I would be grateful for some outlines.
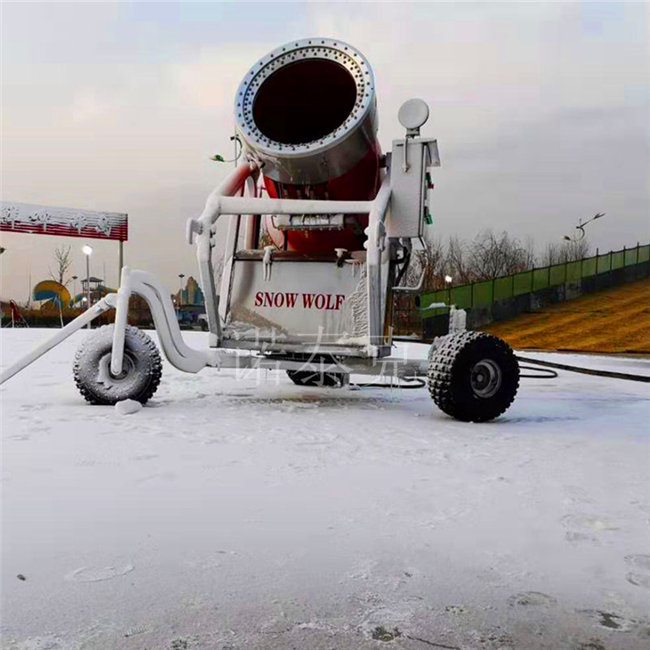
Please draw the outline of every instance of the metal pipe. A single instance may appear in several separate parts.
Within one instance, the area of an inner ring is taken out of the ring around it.
[[[110,371],[114,376],[118,376],[122,373],[123,358],[128,311],[128,304],[131,292],[129,280],[129,272],[128,267],[123,267],[121,275],[120,286],[116,295],[115,302],[116,311],[113,338],[113,345],[111,355]]]
[[[238,192],[246,180],[257,168],[257,166],[248,162],[245,162],[238,165],[233,172],[226,177],[213,191],[208,197],[203,212],[197,220],[205,225],[211,226],[224,211],[221,208],[221,201],[224,196],[232,196]],[[242,212],[235,212],[229,214],[239,214]]]
[[[86,253],[86,280],[87,286],[86,288],[87,310],[90,309],[91,305],[90,282],[89,277],[90,279],[90,270],[89,261],[90,255]],[[89,320],[86,328],[91,329],[90,321]]]
[[[119,239],[118,260],[118,277],[122,278],[121,277],[122,269],[124,265],[123,248],[123,241]]]
[[[256,232],[256,221],[259,217],[253,214],[249,214],[244,217],[245,229],[245,248],[250,249],[254,249],[256,246],[255,238]],[[246,179],[246,191],[249,198],[257,198],[257,189],[255,180],[253,176]]]
[[[82,328],[91,321],[102,313],[115,306],[116,294],[108,294],[97,303],[65,326],[54,335],[29,353],[10,366],[0,374],[0,385],[17,373],[25,368],[78,330]]]
[[[368,237],[366,244],[367,250],[367,305],[369,345],[378,346],[382,341],[382,326],[383,322],[381,300],[381,254],[383,250],[386,230],[384,223],[391,195],[390,178],[387,174],[377,195],[371,203],[369,214]]]
[[[168,290],[163,287],[152,274],[138,270],[129,271],[125,270],[125,285],[129,292],[141,296],[149,306],[161,347],[168,361],[175,367],[180,370],[191,373],[195,373],[208,365],[218,365],[217,357],[213,350],[197,350],[187,345],[183,339],[172,301]],[[114,333],[114,340],[111,358],[111,370],[114,362],[118,363],[116,338],[119,334],[117,326]]]
[[[220,200],[220,214],[282,214],[286,215],[295,214],[367,214],[373,205],[373,201],[352,201],[284,199],[237,197],[223,195]]]

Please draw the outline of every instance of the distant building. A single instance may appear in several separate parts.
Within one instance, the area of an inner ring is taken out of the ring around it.
[[[185,288],[179,290],[173,297],[179,323],[183,327],[191,327],[196,326],[199,315],[205,313],[205,306],[204,295],[196,280],[190,276],[187,280]]]
[[[204,306],[205,304],[203,293],[196,280],[191,275],[187,280],[185,288],[179,290],[174,296],[174,300],[177,307],[188,306]]]

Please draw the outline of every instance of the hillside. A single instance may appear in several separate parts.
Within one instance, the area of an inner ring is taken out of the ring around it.
[[[650,278],[614,288],[586,295],[579,298],[547,307],[531,313],[522,314],[511,320],[489,324],[481,329],[502,338],[516,349],[535,349],[615,353],[637,353],[650,354]]]

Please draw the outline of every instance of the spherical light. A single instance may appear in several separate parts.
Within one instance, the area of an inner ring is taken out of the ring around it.
[[[419,129],[427,120],[429,116],[429,106],[422,100],[417,98],[413,98],[406,101],[400,108],[398,114],[398,118],[400,122],[405,128],[410,130],[415,129]]]

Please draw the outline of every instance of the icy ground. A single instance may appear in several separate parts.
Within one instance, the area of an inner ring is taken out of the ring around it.
[[[231,371],[184,375],[166,365],[162,384],[152,403],[135,414],[119,414],[115,408],[86,406],[70,379],[73,351],[85,333],[80,333],[10,381],[2,389],[2,647],[11,650],[78,649],[221,650],[405,648],[624,650],[650,647],[649,386],[643,384],[563,373],[558,380],[524,380],[515,405],[495,423],[478,425],[455,422],[436,410],[426,390],[314,389],[296,387],[281,372],[236,379]],[[2,329],[3,364],[17,358],[48,332]],[[650,374],[650,360],[561,355],[564,361]],[[425,346],[403,345],[410,354],[426,355]],[[188,336],[197,347],[207,338],[200,332]]]

